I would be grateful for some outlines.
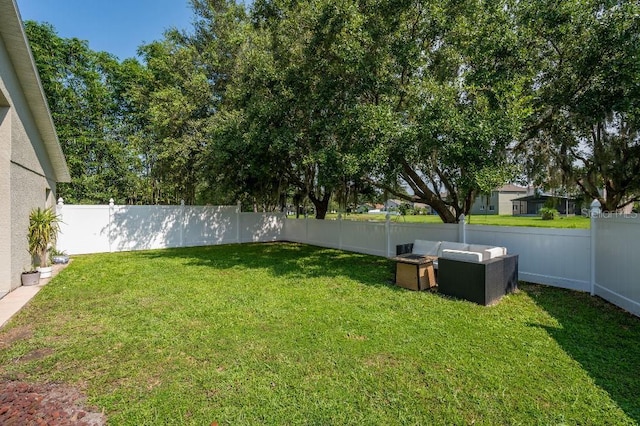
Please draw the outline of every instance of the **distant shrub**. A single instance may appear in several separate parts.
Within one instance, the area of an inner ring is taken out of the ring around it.
[[[402,203],[398,208],[399,213],[403,216],[410,214],[412,214],[410,205],[406,203]]]
[[[544,220],[552,220],[559,214],[557,209],[548,207],[544,207],[540,209],[539,213],[541,216],[543,221]]]

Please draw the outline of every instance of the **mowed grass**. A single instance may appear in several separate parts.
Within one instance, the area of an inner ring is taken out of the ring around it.
[[[78,257],[0,332],[0,377],[41,383],[60,382],[79,387],[89,396],[88,403],[103,409],[113,425],[239,425],[315,424],[319,425],[534,424],[638,424],[640,417],[640,320],[595,297],[541,286],[526,286],[489,308],[427,292],[411,292],[392,285],[393,262],[383,258],[286,243],[223,246],[84,256]]]
[[[557,217],[553,220],[543,220],[538,216],[485,215],[471,215],[466,218],[467,224],[474,225],[507,226],[542,227],[555,228],[571,228],[586,229],[590,228],[590,218],[582,216],[561,216]],[[436,215],[391,215],[390,220],[397,223],[442,223],[441,219]],[[343,220],[370,221],[386,221],[385,214],[362,214],[353,214],[343,215]],[[327,214],[327,219],[337,219],[338,214]]]

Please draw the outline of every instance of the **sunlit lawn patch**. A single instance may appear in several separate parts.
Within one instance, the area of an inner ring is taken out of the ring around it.
[[[0,346],[0,376],[36,382],[61,382],[84,388],[93,404],[104,409],[113,424],[316,424],[634,424],[640,421],[640,320],[588,295],[538,286],[527,286],[490,308],[445,298],[435,293],[406,291],[392,285],[393,263],[387,259],[295,244],[282,243],[224,246],[84,256],[78,258],[54,280],[0,333],[0,342],[10,333],[20,337]]]

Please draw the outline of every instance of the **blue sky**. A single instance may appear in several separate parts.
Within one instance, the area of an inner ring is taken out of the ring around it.
[[[171,27],[188,30],[191,28],[192,14],[188,0],[16,0],[23,20],[31,20],[50,23],[54,26],[59,36],[66,38],[76,37],[83,40],[88,40],[91,49],[97,51],[106,51],[113,54],[122,60],[136,55],[136,51],[139,45],[161,39],[165,30]]]

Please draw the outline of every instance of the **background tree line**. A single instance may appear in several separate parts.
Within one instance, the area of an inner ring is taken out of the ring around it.
[[[456,222],[462,213],[467,215],[475,198],[505,183],[520,180],[555,189],[580,190],[587,199],[598,198],[606,210],[615,210],[640,199],[640,6],[637,2],[584,0],[521,2],[513,0],[430,0],[255,0],[249,8],[232,0],[191,0],[195,18],[191,31],[168,30],[163,39],[140,47],[140,58],[121,61],[106,53],[91,51],[85,41],[60,38],[50,25],[26,22],[26,29],[74,181],[59,190],[68,202],[103,203],[110,197],[125,203],[245,203],[267,211],[310,201],[319,219],[326,214],[331,199],[343,206],[380,193],[430,205],[445,222]]]

